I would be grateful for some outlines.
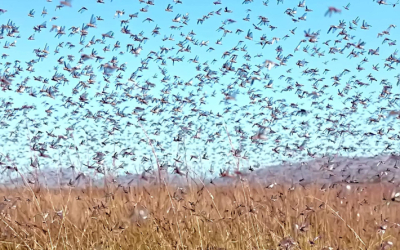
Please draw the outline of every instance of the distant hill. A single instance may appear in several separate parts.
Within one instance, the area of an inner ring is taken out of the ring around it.
[[[241,169],[240,175],[233,173],[233,167],[229,173],[230,177],[222,178],[216,175],[212,177],[202,178],[203,183],[209,184],[211,179],[213,184],[222,184],[231,182],[233,180],[239,180],[239,177],[249,179],[253,184],[268,185],[275,183],[284,184],[300,184],[304,185],[312,183],[360,183],[389,182],[397,182],[399,174],[398,173],[397,161],[400,160],[400,156],[386,155],[371,157],[356,157],[352,158],[343,156],[319,158],[303,162],[281,164],[281,165],[262,166],[252,171],[245,169]],[[104,176],[100,173],[95,174],[88,172],[81,174],[71,168],[63,168],[61,169],[47,169],[37,173],[33,172],[25,173],[24,178],[27,183],[34,185],[38,183],[42,186],[54,187],[67,186],[82,187],[90,183],[94,186],[104,186]],[[108,183],[119,184],[123,186],[154,183],[157,176],[147,173],[143,177],[141,174],[121,175],[122,176],[108,174],[106,179]],[[4,172],[1,181],[3,187],[17,187],[25,184],[24,182],[16,172],[10,173]],[[187,178],[195,183],[200,184],[199,177],[193,178],[174,174],[171,168],[168,174],[163,171],[163,178],[169,183],[187,183]]]

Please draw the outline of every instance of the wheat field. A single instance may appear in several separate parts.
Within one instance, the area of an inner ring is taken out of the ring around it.
[[[394,192],[396,186],[387,184],[349,184],[341,183],[323,186],[315,184],[289,186],[276,184],[265,186],[238,179],[219,185],[194,182],[180,187],[175,184],[152,185],[148,184],[128,187],[110,186],[106,189],[89,187],[81,188],[68,187],[55,189],[50,189],[43,187],[27,187],[16,189],[1,189],[3,200],[0,204],[1,218],[1,249],[390,249],[400,249],[398,240],[400,221],[399,207]]]

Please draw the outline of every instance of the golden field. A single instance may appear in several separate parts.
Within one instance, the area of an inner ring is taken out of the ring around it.
[[[181,188],[176,185],[144,185],[127,188],[115,185],[106,189],[65,187],[61,189],[48,189],[44,187],[28,187],[17,189],[1,189],[3,200],[0,204],[1,217],[0,238],[0,249],[391,249],[400,249],[399,235],[400,229],[400,208],[395,196],[395,186],[390,184],[350,184],[342,183],[324,186],[315,184],[287,186],[278,184],[266,186],[239,180],[235,180],[221,185],[191,183]]]

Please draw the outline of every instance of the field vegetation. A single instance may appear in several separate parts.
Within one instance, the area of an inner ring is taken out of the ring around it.
[[[397,202],[398,196],[393,185],[380,183],[372,184],[356,184],[338,183],[330,185],[307,184],[283,185],[276,183],[265,185],[248,181],[244,178],[233,178],[222,184],[205,184],[200,180],[194,180],[185,185],[169,184],[165,182],[161,184],[142,183],[134,186],[126,187],[116,185],[105,188],[67,186],[57,189],[31,185],[16,189],[3,188],[1,192],[4,199],[0,205],[0,217],[0,249],[390,249],[400,249],[400,244],[398,240],[400,229],[400,208]]]

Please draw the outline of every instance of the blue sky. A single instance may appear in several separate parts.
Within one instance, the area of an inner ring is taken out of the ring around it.
[[[234,128],[240,126],[250,136],[258,130],[252,125],[270,117],[271,110],[263,110],[264,114],[249,123],[243,116],[246,112],[253,114],[260,113],[261,104],[250,104],[248,91],[252,89],[266,98],[274,100],[285,99],[287,106],[294,102],[301,108],[313,111],[305,117],[285,117],[280,123],[271,125],[275,130],[285,124],[290,127],[298,127],[300,121],[308,121],[311,125],[306,129],[299,128],[299,134],[310,133],[312,138],[307,142],[310,148],[322,143],[321,155],[330,145],[335,153],[340,140],[331,146],[326,140],[329,136],[325,133],[316,131],[314,115],[326,118],[332,112],[343,112],[345,98],[361,93],[361,99],[372,97],[366,109],[359,107],[357,111],[343,119],[352,120],[355,128],[366,132],[390,126],[398,130],[398,121],[386,120],[374,125],[366,124],[368,118],[374,116],[370,114],[385,105],[386,101],[375,102],[382,88],[379,81],[386,79],[393,84],[392,94],[400,93],[396,77],[396,70],[388,71],[384,68],[385,60],[397,47],[381,43],[386,36],[393,41],[399,39],[398,27],[390,29],[390,35],[377,38],[377,34],[387,29],[391,24],[398,25],[397,13],[399,7],[381,6],[373,1],[305,1],[311,12],[307,12],[306,21],[293,22],[291,17],[284,13],[288,8],[297,8],[296,19],[305,13],[304,8],[296,7],[299,2],[287,1],[278,5],[273,0],[265,7],[260,0],[245,5],[240,1],[223,1],[219,6],[210,1],[185,1],[181,4],[176,4],[172,1],[155,1],[155,6],[148,6],[148,12],[138,11],[148,5],[139,1],[105,0],[104,5],[93,1],[72,1],[72,6],[56,10],[57,1],[2,1],[0,8],[8,10],[0,18],[0,23],[5,24],[11,19],[19,29],[19,40],[5,36],[0,42],[2,47],[6,42],[11,43],[16,40],[16,47],[1,50],[9,57],[1,60],[3,74],[5,62],[21,61],[22,68],[26,69],[26,62],[36,58],[33,50],[48,45],[50,53],[44,60],[34,65],[35,73],[23,72],[13,80],[14,87],[28,76],[32,79],[27,84],[38,91],[45,84],[33,81],[33,75],[51,79],[55,71],[53,67],[58,66],[57,72],[62,73],[71,81],[67,86],[60,86],[60,92],[76,100],[82,92],[87,92],[90,101],[80,113],[62,118],[65,113],[70,114],[73,108],[64,108],[60,97],[53,99],[43,97],[33,98],[28,95],[9,91],[1,93],[1,98],[13,98],[13,106],[36,105],[37,109],[29,113],[28,117],[37,119],[47,116],[44,110],[51,106],[56,109],[48,119],[55,122],[35,128],[28,122],[31,132],[56,130],[56,134],[65,134],[65,128],[78,121],[78,128],[74,132],[75,143],[71,137],[65,144],[78,143],[83,137],[83,126],[101,141],[105,140],[104,127],[111,128],[104,121],[94,122],[83,117],[89,109],[93,114],[100,110],[108,110],[112,113],[117,112],[109,106],[102,108],[95,94],[105,86],[101,71],[96,68],[100,65],[90,60],[81,66],[93,65],[97,83],[73,97],[72,90],[79,81],[88,79],[83,76],[78,80],[71,78],[56,61],[62,56],[74,55],[76,60],[69,64],[75,66],[82,52],[90,54],[93,48],[104,58],[103,64],[116,55],[119,63],[126,63],[127,67],[120,82],[125,82],[152,50],[159,52],[161,46],[175,49],[164,55],[168,57],[184,56],[184,60],[173,65],[169,59],[165,67],[150,59],[147,71],[139,72],[138,85],[143,84],[147,80],[156,84],[148,94],[158,97],[165,86],[161,81],[162,76],[158,67],[166,68],[171,79],[171,93],[185,97],[192,93],[196,94],[197,109],[205,112],[222,113],[229,106],[238,114],[223,117],[236,147],[251,155],[250,160],[241,160],[243,166],[258,164],[265,165],[289,159],[281,154],[273,154],[271,149],[277,144],[272,140],[282,133],[282,145],[297,141],[302,142],[303,138],[290,137],[283,131],[271,136],[265,146],[255,149],[251,143],[236,136]],[[210,123],[196,116],[192,118],[194,134],[200,127],[204,136],[201,140],[187,138],[188,154],[197,155],[208,154],[212,160],[202,162],[202,167],[207,169],[211,166],[218,168],[234,167],[234,159],[229,153],[230,145],[224,128],[211,126],[222,121],[212,117]],[[263,68],[261,73],[268,73],[274,82],[273,89],[264,89],[269,80],[254,81],[253,85],[247,84],[245,88],[234,85],[230,91],[238,91],[235,101],[224,103],[221,90],[226,90],[238,77],[235,73],[221,74],[221,65],[231,57],[221,58],[224,51],[231,51],[237,44],[239,49],[231,53],[238,55],[235,69],[247,63],[251,66],[250,73],[266,60],[276,61],[277,47],[282,46],[282,56],[293,54],[286,66],[275,67],[269,71]],[[182,145],[172,141],[179,131],[179,126],[166,127],[157,125],[151,126],[152,119],[166,125],[171,123],[163,119],[173,114],[169,111],[175,106],[172,102],[161,116],[148,115],[144,126],[152,139],[162,142],[167,150],[158,154],[172,154],[160,158],[172,165],[174,157],[183,156]],[[311,78],[301,73],[307,68],[319,68],[319,74],[316,78],[325,78],[318,86],[328,85],[319,101],[325,100],[323,107],[329,104],[333,106],[332,110],[311,108],[312,99],[308,97],[301,99],[295,94],[296,88],[290,92],[281,92],[282,89],[297,82],[304,85],[301,90],[313,91]],[[150,147],[139,139],[145,138],[141,129],[132,127],[111,139],[128,139],[117,146],[117,152],[127,147],[136,148],[137,161],[119,160],[127,163],[127,169],[140,171],[143,166],[140,161],[143,155],[152,159]],[[335,46],[342,49],[347,42],[356,43],[360,40],[365,42],[365,53],[356,58],[347,58],[352,49],[345,49],[343,54],[329,54],[329,49],[340,37],[338,32],[326,34],[331,25],[338,25],[340,20],[344,20],[349,34],[355,37],[348,41],[343,40]],[[103,17],[104,21],[97,21],[97,28],[90,28],[84,44],[93,37],[101,39],[101,34],[114,31],[114,39],[106,38],[103,44],[96,44],[79,52],[83,46],[79,44],[80,38],[78,34],[68,37],[70,26],[81,27],[89,22],[92,15]],[[196,64],[187,61],[197,56],[202,68],[205,62],[219,75],[219,81],[200,87],[172,84],[176,75],[184,83],[192,79],[197,84],[195,76],[202,72],[196,70]],[[120,32],[120,20],[129,19],[128,15],[138,12],[138,16],[128,23],[132,35],[142,33],[150,39],[141,45],[143,49],[138,57],[126,52],[126,44],[132,43],[136,48],[139,44]],[[29,165],[29,157],[19,157],[15,152],[19,150],[31,155],[26,139],[21,136],[17,142],[6,141],[3,146],[3,154],[10,153],[23,166]],[[310,52],[315,44],[309,42],[300,44],[299,51],[294,51],[304,36],[304,30],[320,31],[316,45],[325,56],[319,57],[302,52],[307,45]],[[366,76],[370,73],[378,80],[366,87],[352,88],[345,97],[337,96],[338,89],[342,90],[348,81],[360,80],[369,83]],[[81,158],[88,159],[98,150],[114,152],[113,146],[101,147],[97,141],[80,147]],[[184,46],[191,46],[191,53],[178,53],[177,43],[184,40],[192,30],[196,34],[191,37],[199,42],[208,42],[208,46],[197,46],[187,40]],[[40,159],[46,167],[60,161],[64,167],[70,164],[65,158],[70,151],[58,158],[61,149],[49,151],[53,160]],[[116,107],[129,113],[136,107],[143,107],[148,111],[156,105],[143,106],[134,100],[120,103]],[[22,116],[13,120],[1,119],[11,125],[2,131],[4,137],[17,126]],[[267,17],[270,25],[278,27],[274,30],[262,25],[258,25],[262,30],[255,30],[253,24],[259,24],[259,16]],[[50,30],[52,25],[65,26],[66,35],[58,38]],[[275,37],[280,40],[263,48],[257,44],[264,33],[269,41]],[[340,77],[340,86],[333,87],[331,77],[340,74],[345,69],[352,71]],[[189,13],[188,25],[171,21],[178,14],[185,15]],[[380,145],[372,147],[376,142],[370,139],[365,147],[376,148],[371,154],[381,152],[384,146],[382,138]],[[214,14],[202,24],[197,24],[198,19],[222,7],[221,15]],[[233,32],[223,36],[223,31],[216,31],[228,18],[237,21],[223,26]],[[123,93],[112,80],[108,91],[116,93],[118,100]],[[60,53],[54,54],[57,44],[70,42],[76,47],[60,49]],[[221,137],[213,142],[206,144],[206,135],[221,132]],[[341,13],[325,17],[324,13],[331,6],[341,9]],[[34,32],[33,27],[47,21],[47,28],[38,33]],[[135,125],[138,118],[133,116],[118,122],[123,128],[128,120]],[[356,30],[348,31],[349,21],[360,19]],[[366,69],[358,73],[356,68],[365,56],[370,61],[361,65]],[[193,106],[184,105],[181,116],[189,115]],[[379,56],[369,56],[367,50],[379,48]],[[343,145],[353,145],[355,139],[351,137],[343,141]],[[309,63],[304,67],[297,67],[296,62],[304,59]],[[371,27],[367,30],[359,29],[364,19]],[[121,47],[116,53],[112,48],[116,41],[120,41]],[[152,31],[158,25],[161,35],[153,36]],[[249,29],[253,34],[253,40],[244,39]],[[173,13],[164,11],[169,3],[173,6]],[[163,41],[164,36],[174,36],[174,41]],[[42,136],[41,142],[51,142],[52,138]],[[308,157],[300,154],[293,160],[304,160]],[[126,12],[120,17],[114,17],[117,10]],[[178,30],[169,29],[171,25],[184,26]],[[36,11],[33,18],[27,15],[32,8]],[[104,53],[103,48],[109,44],[112,50]],[[71,156],[75,165],[80,165],[76,156]],[[156,129],[161,131],[160,136],[151,135]],[[88,9],[82,13],[77,12],[83,5]],[[40,16],[44,7],[48,13],[45,17]],[[243,57],[246,53],[252,57],[248,62]],[[155,22],[142,22],[150,16]],[[379,71],[372,70],[372,66],[379,64]],[[228,14],[222,10],[226,7],[233,12]],[[31,34],[35,34],[35,40],[27,40]],[[323,129],[332,126],[324,121]],[[234,34],[237,29],[243,30],[242,34]],[[247,46],[247,53],[240,50],[243,46]],[[204,96],[205,104],[200,105],[200,99]],[[107,162],[111,165],[112,158],[107,156]],[[330,39],[329,47],[322,43]],[[296,28],[294,36],[288,31]],[[350,2],[349,11],[343,8]],[[189,164],[200,165],[200,160]],[[135,88],[133,95],[141,92]],[[243,20],[249,14],[250,21]],[[215,44],[221,38],[222,45]],[[125,51],[124,55],[119,55],[118,51]],[[179,125],[188,126],[182,120]],[[357,149],[357,154],[366,154]],[[21,130],[25,136],[29,131]],[[287,109],[291,113],[297,109]],[[224,153],[216,154],[221,149]],[[331,70],[324,74],[325,69]],[[215,97],[210,96],[216,91]],[[214,50],[208,51],[211,46]]]

